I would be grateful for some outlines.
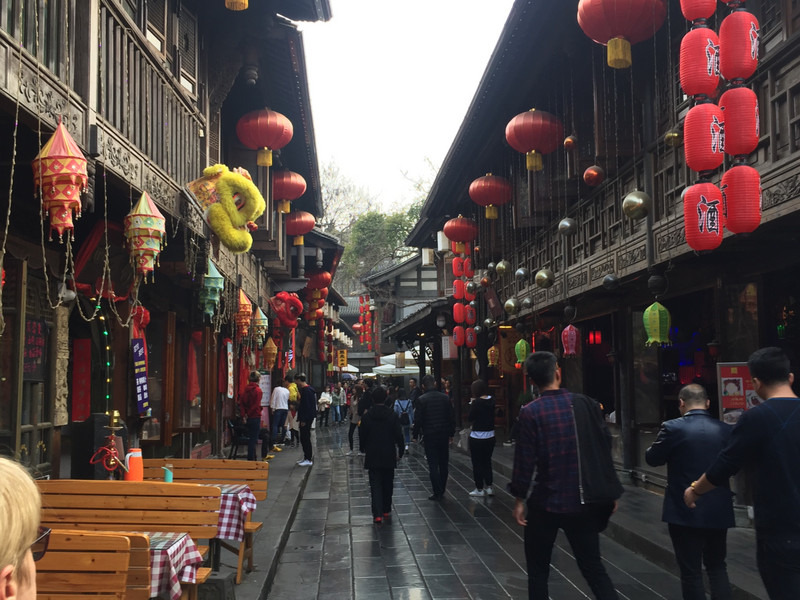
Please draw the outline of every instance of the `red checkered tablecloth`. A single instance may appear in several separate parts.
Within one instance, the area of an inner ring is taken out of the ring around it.
[[[195,583],[197,569],[203,560],[195,543],[187,533],[171,533],[153,532],[148,534],[150,539],[151,572],[150,593],[151,597],[158,597],[165,596],[172,600],[179,600],[181,596],[181,582],[190,583]]]
[[[221,539],[232,540],[240,542],[244,540],[244,522],[247,514],[256,509],[257,502],[250,488],[245,484],[225,485],[219,486],[221,490],[221,502],[217,537]]]

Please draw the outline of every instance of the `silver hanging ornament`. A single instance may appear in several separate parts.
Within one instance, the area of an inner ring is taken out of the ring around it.
[[[577,233],[577,223],[573,218],[567,217],[561,220],[558,225],[558,230],[559,234],[565,237],[569,237]]]
[[[478,292],[480,288],[479,284],[473,281],[469,281],[468,283],[467,281],[465,288],[467,293],[471,295],[476,295]]]
[[[506,260],[502,260],[496,265],[495,270],[499,276],[504,276],[511,271],[511,264]]]
[[[495,320],[490,317],[489,317],[484,320],[483,324],[487,329],[493,327],[495,324]]]
[[[483,327],[479,325],[475,325],[474,328],[473,327],[476,336],[481,334],[483,330]]]
[[[493,262],[491,262],[487,264],[487,275],[491,276],[495,274],[496,270],[496,264]]]
[[[519,301],[515,298],[509,298],[504,304],[504,309],[507,314],[511,315],[515,315],[519,313],[520,309],[520,305]]]
[[[541,269],[536,273],[535,280],[536,285],[542,288],[548,288],[552,286],[555,282],[555,277],[551,269]]]
[[[523,283],[530,277],[530,270],[524,267],[521,267],[515,271],[515,278],[518,282]]]
[[[616,289],[619,287],[620,283],[619,277],[615,273],[610,273],[603,278],[602,285],[605,289],[611,291]]]
[[[645,218],[650,211],[652,202],[649,195],[642,191],[637,190],[630,193],[624,198],[622,206],[623,213],[629,218],[633,220],[639,220]]]
[[[532,308],[533,304],[533,301],[531,297],[527,297],[523,299],[522,304],[522,308],[524,309],[528,309]]]

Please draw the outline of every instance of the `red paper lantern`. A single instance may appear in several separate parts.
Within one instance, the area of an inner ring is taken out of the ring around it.
[[[305,179],[299,174],[288,170],[277,170],[272,172],[272,195],[273,199],[279,202],[277,210],[284,214],[290,213],[291,207],[290,202],[299,198],[305,193],[307,186]]]
[[[471,258],[465,258],[463,265],[464,275],[468,278],[473,278],[475,273],[472,262]]]
[[[680,50],[680,82],[684,93],[691,96],[702,95],[714,98],[719,82],[719,39],[717,35],[712,29],[705,27],[699,27],[688,32],[682,40]]]
[[[454,322],[459,324],[464,323],[465,319],[465,305],[461,303],[457,303],[453,305],[453,316]]]
[[[597,165],[592,165],[585,170],[583,177],[585,183],[590,186],[595,187],[603,183],[605,176],[604,169]]]
[[[304,211],[296,211],[289,214],[285,219],[287,235],[294,237],[293,245],[304,245],[304,235],[312,231],[316,224],[315,218],[311,213]]]
[[[455,279],[453,283],[453,297],[458,300],[463,299],[465,295],[465,282],[459,279]]]
[[[315,271],[310,273],[306,273],[306,277],[308,280],[307,289],[320,289],[329,287],[332,281],[332,277],[330,273],[326,271]]]
[[[464,346],[465,340],[465,328],[459,325],[453,328],[453,338],[454,344],[458,347]]]
[[[665,20],[667,9],[665,0],[579,0],[577,17],[578,24],[587,36],[597,43],[607,46],[607,64],[613,68],[628,68],[631,64],[631,45],[651,38],[658,30]]]
[[[465,345],[469,348],[475,348],[477,344],[477,335],[473,327],[469,327],[465,329]]]
[[[720,166],[723,160],[724,126],[724,118],[722,112],[718,106],[712,103],[704,103],[692,107],[686,116],[684,126],[684,146],[686,162],[690,169],[699,172],[714,170]]]
[[[579,350],[579,345],[580,333],[577,328],[570,324],[562,331],[561,336],[564,356],[574,356],[578,354]]]
[[[690,21],[694,21],[708,19],[715,12],[717,0],[681,0],[680,3],[683,16]]]
[[[464,320],[466,324],[471,326],[475,324],[477,320],[477,313],[476,308],[468,304],[467,304],[465,308],[465,315]]]
[[[443,231],[448,239],[452,242],[466,243],[470,242],[476,238],[478,234],[478,228],[476,223],[472,220],[459,215],[458,217],[449,220],[444,224]],[[465,251],[462,248],[461,252]]]
[[[487,219],[498,219],[498,211],[497,207],[504,205],[510,201],[512,196],[512,187],[510,182],[505,178],[492,175],[488,174],[473,181],[469,187],[469,196],[476,204],[485,207],[485,215]]]
[[[722,178],[722,196],[725,206],[725,228],[734,233],[753,232],[761,223],[762,197],[760,175],[756,169],[746,165],[738,165],[729,169]]]
[[[684,210],[685,234],[688,245],[693,249],[699,251],[716,249],[721,243],[723,238],[724,217],[723,212],[722,193],[716,185],[709,183],[698,183],[688,188],[683,198]]]
[[[723,112],[725,120],[725,138],[724,149],[727,154],[731,156],[747,155],[754,151],[758,144],[760,134],[759,111],[758,99],[754,91],[746,87],[733,87],[721,95],[719,102],[720,108]]]
[[[552,114],[542,111],[531,109],[512,118],[507,125],[505,131],[506,139],[511,146],[519,152],[526,153],[526,168],[530,171],[538,171],[543,169],[542,155],[556,151],[564,137],[564,130],[562,122]]]
[[[363,325],[359,323],[354,323],[351,328],[356,333],[360,333],[362,329]]]
[[[291,121],[282,114],[268,109],[263,109],[250,112],[241,117],[238,122],[236,128],[237,135],[241,143],[252,150],[258,150],[257,164],[261,166],[272,166],[272,150],[283,148],[293,137],[293,127]]]
[[[754,15],[742,9],[734,10],[734,11],[723,20],[719,31],[720,47],[720,72],[726,80],[746,79],[752,76],[758,65],[759,37],[759,23]]]
[[[452,264],[452,272],[455,277],[462,277],[464,274],[464,260],[460,257],[454,257]]]

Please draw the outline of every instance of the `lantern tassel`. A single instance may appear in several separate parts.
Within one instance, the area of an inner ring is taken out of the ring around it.
[[[273,163],[273,159],[272,150],[268,148],[262,148],[258,150],[257,157],[257,164],[260,166],[271,167]]]
[[[608,66],[617,69],[622,69],[629,68],[632,63],[631,45],[629,41],[623,38],[614,38],[608,41],[607,50],[607,60]]]
[[[542,155],[535,150],[527,152],[526,157],[526,167],[528,171],[541,171],[543,168],[543,160]]]

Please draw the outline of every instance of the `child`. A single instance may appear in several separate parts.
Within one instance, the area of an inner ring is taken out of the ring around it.
[[[292,400],[289,404],[289,411],[287,417],[286,426],[287,432],[291,432],[291,446],[296,447],[299,443],[299,423],[297,407],[297,402]]]

